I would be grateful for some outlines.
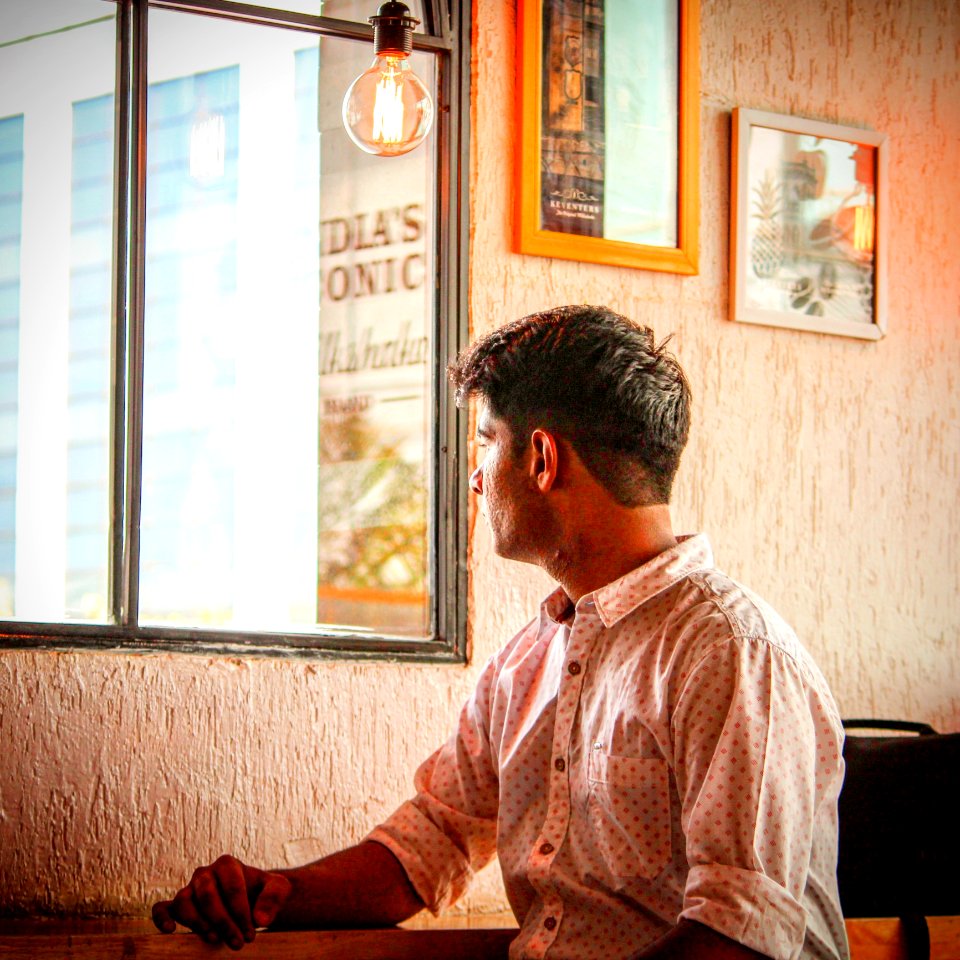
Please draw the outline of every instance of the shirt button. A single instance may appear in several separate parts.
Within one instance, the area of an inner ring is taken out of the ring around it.
[[[568,673],[575,676],[581,672],[581,665],[576,661],[571,661],[568,665]]]
[[[549,915],[544,921],[544,927],[548,930],[552,931],[557,925],[557,921],[555,917]]]
[[[559,771],[564,771],[566,766],[564,758],[557,758],[554,763],[555,769]]]
[[[547,841],[540,846],[539,851],[542,855],[547,855],[553,852],[554,848],[552,844]]]

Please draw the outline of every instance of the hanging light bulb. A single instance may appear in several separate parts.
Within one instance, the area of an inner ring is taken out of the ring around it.
[[[381,156],[397,156],[408,152],[420,144],[428,134],[433,122],[433,102],[425,85],[416,75],[409,65],[413,28],[419,21],[410,15],[408,6],[396,0],[387,0],[369,21],[374,27],[374,46],[375,58],[370,68],[356,78],[347,91],[343,100],[342,115],[345,128],[354,143],[366,152]]]

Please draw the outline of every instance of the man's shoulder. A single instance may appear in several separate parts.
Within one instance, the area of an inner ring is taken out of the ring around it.
[[[689,577],[690,586],[696,591],[703,605],[700,609],[691,608],[691,615],[715,616],[727,623],[733,636],[740,637],[768,637],[776,641],[791,639],[796,643],[796,635],[785,619],[772,604],[728,574],[714,567],[710,567],[691,573]]]
[[[713,646],[725,644],[766,648],[774,655],[789,658],[815,687],[827,685],[811,654],[800,640],[792,627],[771,603],[731,576],[716,568],[708,568],[691,573],[689,583],[700,603],[688,603],[678,614],[677,629],[686,629],[700,638],[699,653],[704,656]],[[693,621],[700,621],[698,630]]]

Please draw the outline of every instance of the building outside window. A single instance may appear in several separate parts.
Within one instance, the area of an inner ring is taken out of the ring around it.
[[[440,120],[424,144],[400,158],[375,158],[357,149],[341,126],[341,102],[348,85],[373,60],[368,2],[347,0],[262,6],[99,0],[10,0],[0,27],[0,616],[5,643],[355,654],[450,660],[463,654],[463,428],[449,400],[442,370],[463,342],[463,225],[457,222],[465,68],[459,11],[409,4],[419,20],[411,64],[433,94]]]

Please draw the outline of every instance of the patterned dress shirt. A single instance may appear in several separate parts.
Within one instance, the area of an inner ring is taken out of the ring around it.
[[[427,907],[437,913],[461,896],[474,873],[498,854],[509,899],[521,929],[511,949],[511,958],[626,958],[652,944],[685,916],[773,958],[847,958],[847,947],[836,882],[837,802],[843,774],[841,722],[827,683],[790,628],[766,603],[715,569],[708,540],[692,536],[619,580],[581,598],[574,609],[562,588],[546,598],[536,619],[489,660],[450,740],[417,770],[415,796],[368,836],[394,852]]]

